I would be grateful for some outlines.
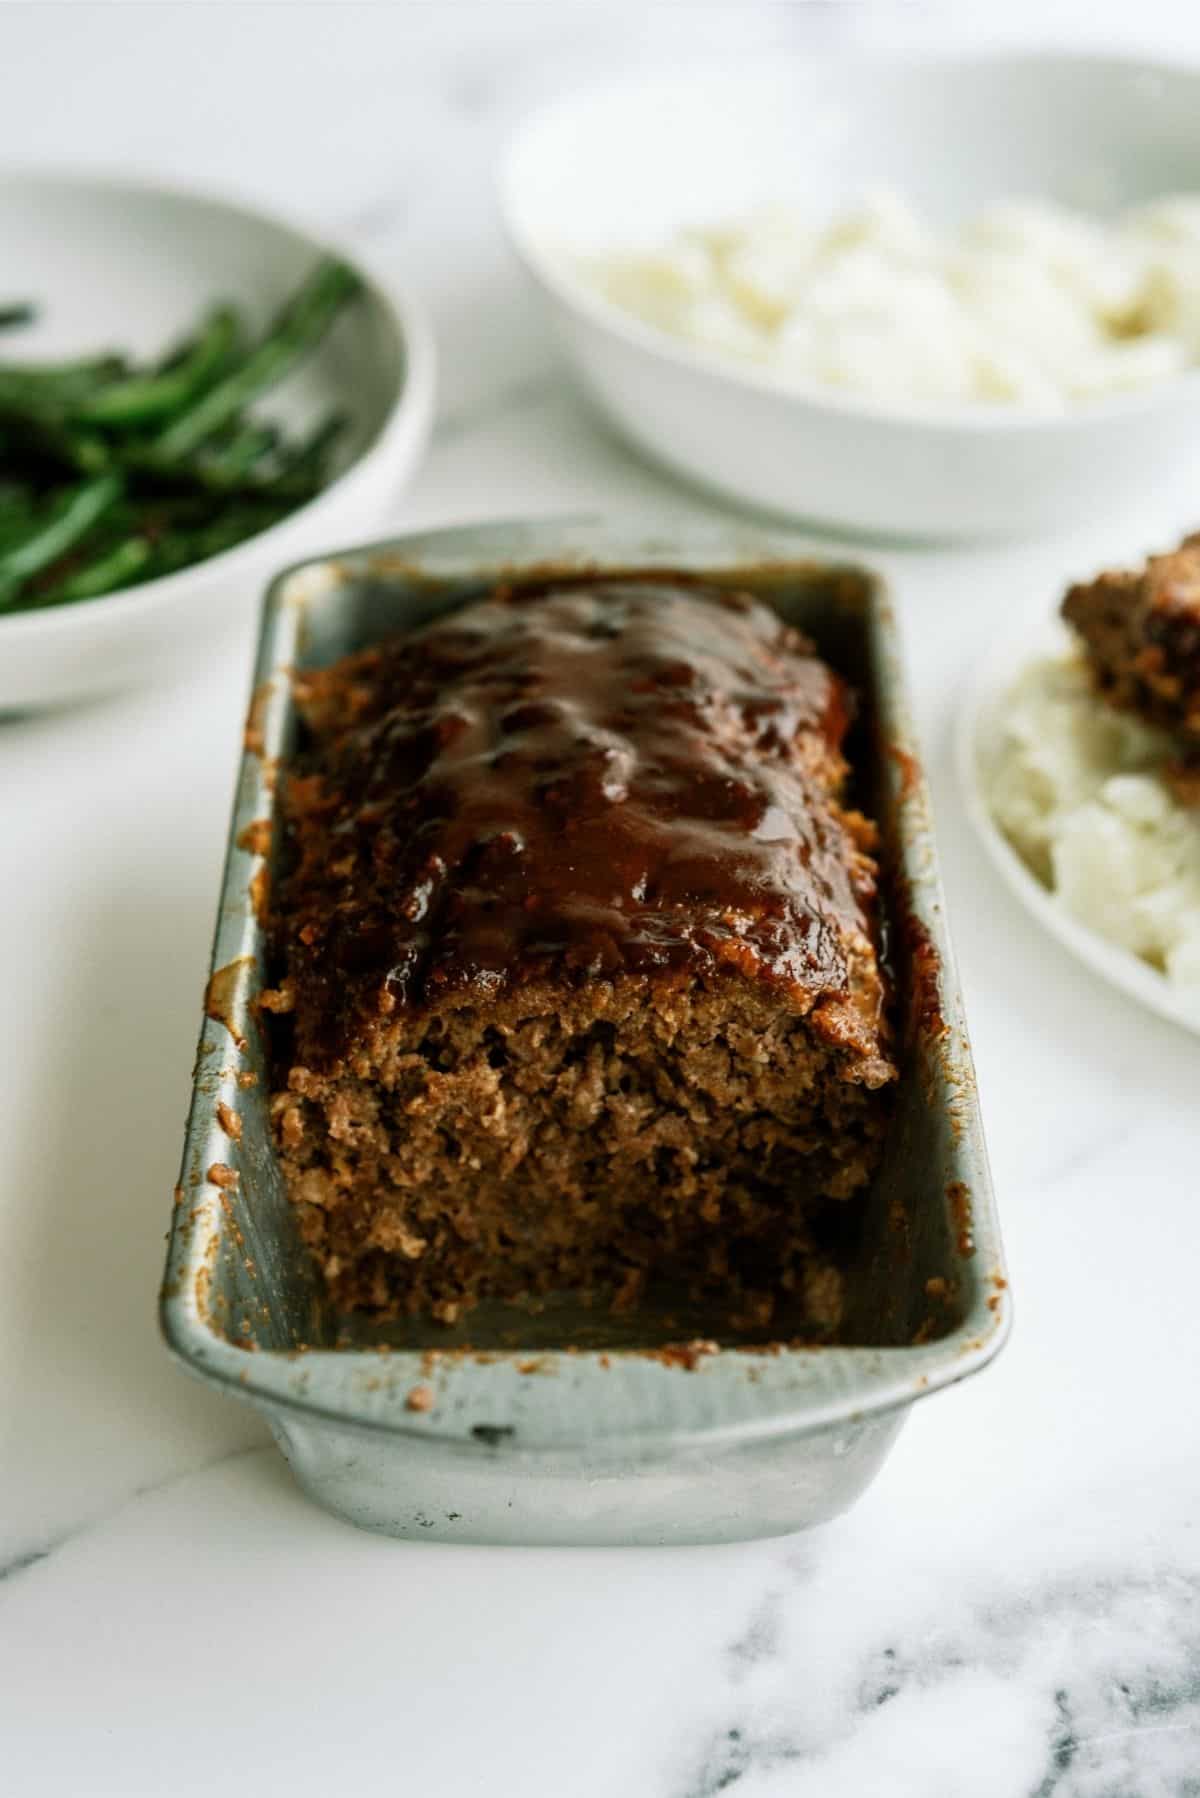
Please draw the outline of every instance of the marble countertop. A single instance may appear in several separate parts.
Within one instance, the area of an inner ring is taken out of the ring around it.
[[[1066,578],[1166,543],[1196,520],[1197,505],[1166,496],[1067,536],[976,551],[861,550],[896,582],[938,823],[1016,1304],[1015,1335],[994,1368],[917,1409],[874,1487],[845,1519],[804,1537],[712,1550],[506,1551],[399,1544],[355,1533],[303,1500],[256,1416],[195,1385],[167,1361],[153,1316],[247,681],[249,630],[171,688],[0,727],[4,1016],[0,1100],[0,1788],[22,1798],[209,1792],[527,1794],[532,1798],[775,1798],[776,1794],[1102,1798],[1200,1793],[1200,1338],[1197,1044],[1071,965],[1001,887],[970,838],[953,775],[949,733],[962,680],[1012,613],[1048,608]],[[603,67],[675,53],[828,42],[943,41],[961,20],[941,7],[695,6],[641,6],[4,7],[0,158],[93,160],[233,185],[309,213],[419,282],[433,312],[443,359],[438,421],[428,464],[380,528],[601,507],[694,516],[702,502],[622,450],[570,389],[500,240],[488,186],[498,143],[524,106]],[[1092,6],[1089,30],[1200,56],[1200,28],[1153,4],[1135,19]]]

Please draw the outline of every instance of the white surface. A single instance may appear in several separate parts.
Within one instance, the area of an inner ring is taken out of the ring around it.
[[[1173,986],[1162,973],[1119,944],[1111,942],[1074,917],[1037,878],[994,821],[985,798],[985,771],[994,755],[1004,703],[1023,667],[1045,656],[1061,655],[1069,639],[1048,614],[993,649],[966,694],[955,728],[956,768],[967,816],[992,865],[1018,899],[1048,932],[1082,963],[1147,1008],[1196,1034],[1200,1034],[1200,1014],[1194,997]]]
[[[652,247],[682,227],[710,225],[789,202],[827,213],[885,177],[925,215],[952,223],[991,203],[1023,194],[1101,213],[1192,187],[1200,148],[1200,73],[1140,62],[1070,57],[823,59],[774,55],[760,62],[634,76],[553,102],[522,126],[506,159],[500,187],[507,225],[567,352],[596,403],[630,439],[667,464],[751,504],[838,527],[957,539],[1060,525],[1181,480],[1200,469],[1200,374],[1193,370],[1063,415],[891,406],[813,382],[779,381],[778,371],[673,337],[614,305],[588,276],[581,258]]]
[[[434,398],[434,355],[429,328],[418,306],[375,282],[366,289],[304,361],[257,410],[302,434],[332,410],[344,410],[350,419],[338,475],[319,496],[265,532],[194,568],[80,605],[0,615],[0,711],[56,704],[179,674],[227,629],[270,574],[317,547],[354,539],[393,502],[419,461],[428,437]],[[89,355],[112,346],[150,359],[189,331],[217,300],[231,298],[260,330],[321,258],[325,244],[279,218],[184,188],[94,176],[49,176],[16,170],[0,178],[0,231],[6,282],[44,309],[32,328],[6,334],[1,352],[15,361]]]
[[[950,724],[961,686],[1010,607],[1050,602],[1065,579],[1171,541],[1200,511],[1199,497],[1102,511],[1075,534],[989,552],[878,555],[899,586],[1016,1300],[1016,1332],[994,1369],[918,1410],[861,1508],[810,1538],[717,1551],[553,1553],[432,1550],[359,1536],[303,1502],[256,1421],[177,1374],[157,1343],[154,1312],[247,679],[246,642],[215,654],[186,684],[0,729],[4,1022],[0,1076],[0,1533],[11,1576],[0,1588],[0,1787],[24,1798],[188,1798],[235,1784],[254,1794],[419,1793],[424,1798],[697,1798],[730,1789],[740,1798],[1179,1798],[1200,1768],[1200,1465],[1196,1045],[1067,959],[997,880],[968,830],[951,769]],[[548,8],[239,8],[237,29],[210,8],[5,9],[0,155],[79,155],[99,144],[134,167],[252,183],[263,198],[308,208],[426,286],[441,340],[445,381],[432,457],[394,516],[406,527],[516,511],[693,503],[682,488],[649,474],[596,427],[555,364],[517,273],[503,257],[487,187],[500,141],[526,105],[627,59],[828,41],[953,35],[944,10],[867,8],[853,25],[823,9],[630,7]],[[1113,12],[1128,41],[1170,42],[1166,9]]]

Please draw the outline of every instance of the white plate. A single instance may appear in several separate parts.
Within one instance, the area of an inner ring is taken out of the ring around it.
[[[62,608],[0,617],[0,711],[44,707],[151,678],[166,678],[211,648],[236,618],[256,609],[266,577],[306,554],[350,540],[374,527],[421,458],[432,413],[435,356],[428,327],[412,300],[388,291],[354,253],[347,258],[363,273],[367,287],[293,376],[263,400],[261,411],[301,426],[338,406],[353,419],[340,475],[314,500],[254,539],[191,569],[111,596]],[[193,326],[204,309],[226,295],[241,304],[250,320],[262,325],[329,247],[300,227],[225,199],[123,178],[15,171],[0,174],[0,240],[5,254],[0,297],[35,300],[44,310],[36,327],[0,336],[0,359],[65,356],[112,347],[153,355]]]
[[[1015,896],[1068,951],[1095,972],[1152,1011],[1200,1035],[1200,1012],[1172,988],[1164,976],[1131,952],[1103,938],[1074,918],[1035,876],[993,820],[984,797],[983,771],[994,745],[1006,697],[1022,668],[1033,661],[1070,652],[1070,633],[1053,619],[1019,633],[982,660],[980,673],[958,712],[955,748],[957,773],[970,821],[991,862]]]
[[[947,222],[1003,196],[1042,195],[1097,214],[1200,183],[1200,72],[1127,61],[1065,56],[1006,56],[979,60],[790,58],[626,80],[551,105],[524,124],[510,149],[501,177],[501,202],[511,239],[545,298],[568,355],[599,405],[630,438],[678,470],[762,507],[818,521],[901,534],[961,537],[1061,525],[1184,477],[1200,453],[1200,374],[1191,373],[1057,419],[991,413],[911,415],[886,411],[815,385],[780,387],[769,373],[684,344],[638,321],[594,290],[578,270],[579,257],[652,245],[679,229],[783,201],[823,211],[884,180],[910,197],[922,213]]]

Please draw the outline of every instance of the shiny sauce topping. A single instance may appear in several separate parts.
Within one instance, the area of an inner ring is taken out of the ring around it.
[[[296,682],[311,738],[284,789],[289,848],[285,903],[289,972],[309,987],[323,1031],[343,1049],[364,1018],[434,1004],[450,993],[497,994],[529,979],[733,971],[812,995],[847,989],[846,929],[865,933],[874,879],[837,806],[850,701],[844,684],[771,609],[739,593],[618,580],[531,594],[499,594]]]

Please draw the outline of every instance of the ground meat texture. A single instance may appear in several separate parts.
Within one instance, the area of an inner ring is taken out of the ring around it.
[[[275,1054],[273,1116],[288,1188],[338,1307],[454,1318],[483,1296],[512,1299],[570,1289],[627,1308],[661,1284],[711,1306],[714,1319],[768,1328],[781,1300],[816,1333],[837,1329],[841,1281],[816,1244],[866,1185],[879,1157],[894,1066],[877,945],[872,826],[842,803],[849,696],[842,682],[773,610],[742,595],[663,582],[608,581],[498,594],[295,682],[307,739],[281,785],[285,853],[270,926],[278,983],[265,997]]]
[[[1187,746],[1200,749],[1200,535],[1187,538],[1175,552],[1149,558],[1140,571],[1107,571],[1092,582],[1071,587],[1063,601],[1062,614],[1081,639],[1100,692],[1115,706],[1137,712],[1151,723],[1177,733]]]

